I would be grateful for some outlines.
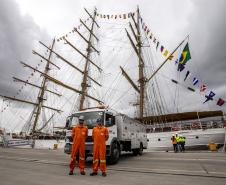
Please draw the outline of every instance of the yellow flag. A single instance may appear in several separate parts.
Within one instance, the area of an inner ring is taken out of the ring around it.
[[[173,59],[173,55],[170,55],[168,59],[171,60]]]
[[[166,49],[163,55],[166,57],[167,57],[168,53],[168,49],[167,51]]]

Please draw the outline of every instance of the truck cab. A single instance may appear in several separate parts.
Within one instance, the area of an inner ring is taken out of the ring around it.
[[[92,130],[96,125],[96,121],[99,117],[104,121],[104,126],[108,128],[109,132],[109,138],[106,142],[106,156],[108,161],[113,164],[117,162],[122,151],[132,151],[135,155],[142,154],[143,149],[147,148],[147,136],[145,132],[145,128],[142,124],[137,121],[122,114],[116,113],[115,111],[104,108],[96,108],[92,109],[89,109],[77,112],[68,117],[66,121],[66,129],[67,127],[66,136],[66,142],[64,150],[65,153],[70,154],[73,142],[71,135],[72,128],[78,123],[78,117],[82,115],[84,116],[85,124],[88,128],[88,136],[86,140],[86,150],[85,148],[86,157],[92,156],[93,151],[92,150],[93,143],[92,134]]]

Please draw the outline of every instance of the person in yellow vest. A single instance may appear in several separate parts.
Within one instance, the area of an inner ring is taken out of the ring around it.
[[[185,152],[185,143],[186,137],[182,136],[180,137],[181,147],[182,152]]]
[[[176,136],[177,145],[178,151],[181,151],[181,147],[180,143],[181,145],[180,141],[180,137],[176,132],[175,138]]]

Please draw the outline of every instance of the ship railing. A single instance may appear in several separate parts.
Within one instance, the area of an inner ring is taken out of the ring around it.
[[[172,131],[189,130],[194,130],[201,129],[206,130],[204,129],[220,128],[224,128],[225,124],[225,122],[221,120],[209,121],[197,121],[199,120],[191,122],[177,123],[170,123],[156,124],[152,125],[147,129],[147,133],[152,132],[167,132]]]

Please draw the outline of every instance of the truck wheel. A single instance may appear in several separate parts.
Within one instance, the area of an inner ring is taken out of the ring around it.
[[[120,150],[118,145],[115,141],[113,144],[112,142],[111,148],[111,152],[109,160],[110,165],[111,164],[116,164],[118,162],[120,155]]]
[[[137,156],[139,152],[139,149],[133,149],[132,151],[134,156]]]
[[[141,142],[140,147],[141,148],[135,149],[132,150],[134,156],[137,156],[138,154],[141,155],[143,154],[143,146]]]
[[[140,147],[138,153],[140,156],[143,154],[143,144],[141,142]]]

